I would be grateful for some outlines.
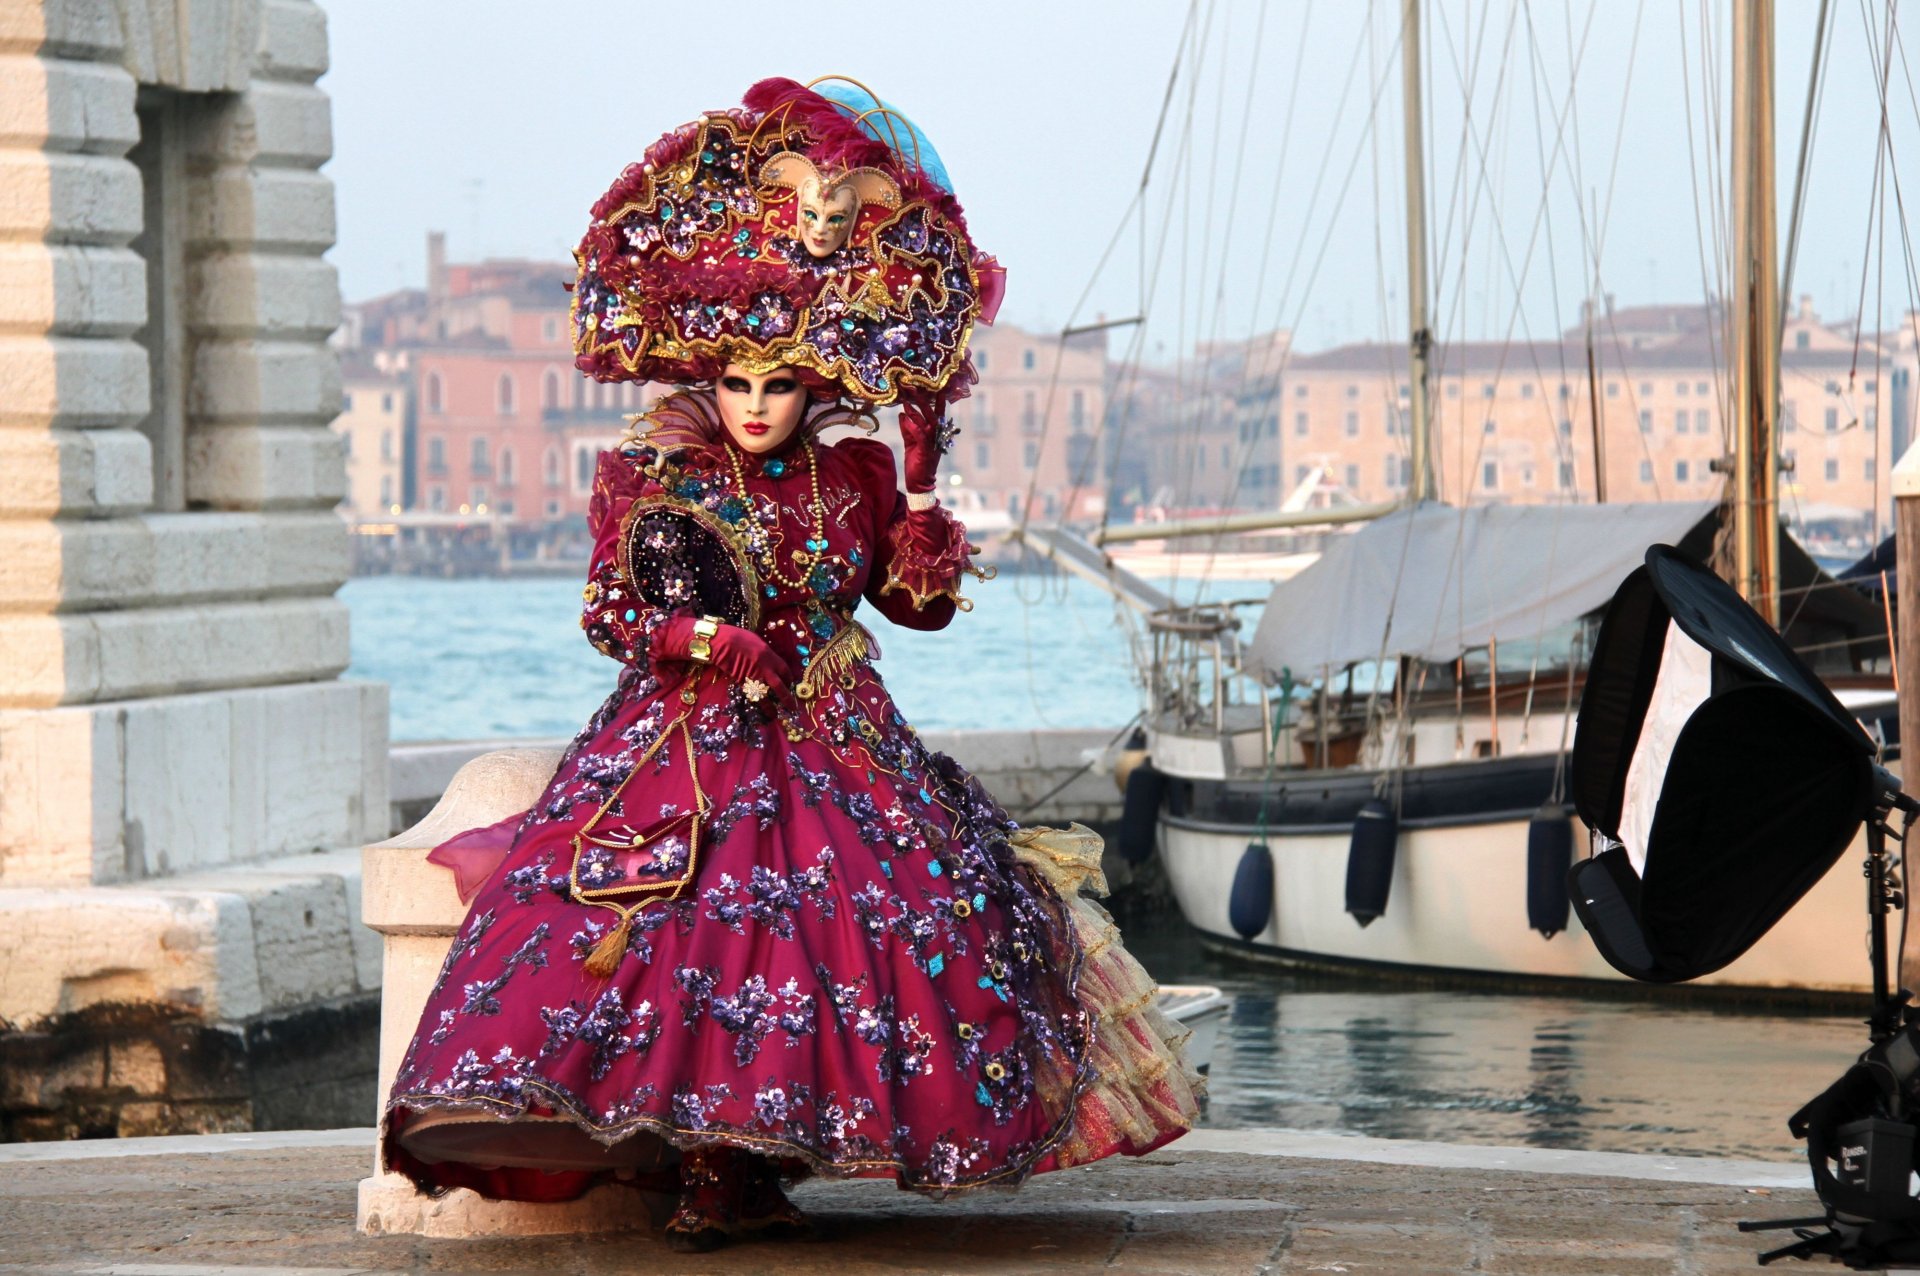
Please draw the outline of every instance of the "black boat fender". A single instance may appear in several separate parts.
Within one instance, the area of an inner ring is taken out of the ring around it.
[[[1157,821],[1167,782],[1166,776],[1155,768],[1150,759],[1137,764],[1127,777],[1118,837],[1118,849],[1123,859],[1130,865],[1139,865],[1152,857],[1156,844]]]
[[[1528,823],[1526,904],[1529,927],[1550,939],[1567,928],[1570,909],[1568,875],[1573,859],[1573,834],[1571,821],[1564,803],[1548,801],[1532,815]]]
[[[1363,929],[1386,912],[1395,862],[1398,828],[1397,815],[1389,804],[1379,797],[1364,803],[1356,816],[1350,843],[1345,892],[1345,907]]]
[[[1229,921],[1236,933],[1244,939],[1252,939],[1266,930],[1272,917],[1275,873],[1271,851],[1263,841],[1253,841],[1247,845],[1235,872],[1228,902]]]

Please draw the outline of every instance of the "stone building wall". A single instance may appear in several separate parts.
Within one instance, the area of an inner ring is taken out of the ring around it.
[[[318,171],[331,152],[324,13],[310,0],[16,0],[0,6],[0,1138],[246,1126],[274,1107],[259,1087],[281,1061],[349,1078],[364,1068],[371,1105],[371,1044],[340,1030],[378,1001],[378,943],[359,923],[357,846],[387,832],[385,687],[337,679],[348,662],[348,615],[334,594],[348,572],[340,442],[327,426],[341,405],[339,366],[325,339],[339,321],[331,182]]]

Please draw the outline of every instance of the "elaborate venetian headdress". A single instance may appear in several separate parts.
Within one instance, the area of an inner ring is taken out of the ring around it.
[[[861,85],[772,79],[752,86],[741,108],[709,115],[664,136],[595,203],[592,222],[578,249],[573,319],[577,367],[597,379],[689,384],[710,381],[731,361],[760,370],[789,364],[818,389],[876,405],[913,404],[938,417],[974,380],[966,346],[975,321],[991,322],[1002,291],[1003,270],[974,249],[942,163],[919,129]]]

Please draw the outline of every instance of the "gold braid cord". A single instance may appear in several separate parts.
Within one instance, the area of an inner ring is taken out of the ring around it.
[[[613,910],[620,920],[598,943],[584,964],[585,973],[597,979],[613,975],[627,949],[633,916],[658,894],[671,901],[690,885],[697,874],[702,826],[711,806],[699,782],[696,750],[688,724],[691,708],[667,725],[573,839],[569,875],[570,895],[576,903]],[[591,835],[636,776],[663,750],[677,729],[683,741],[695,800],[694,808],[649,836],[633,835],[622,841],[597,838]],[[689,850],[686,870],[677,878],[667,881],[598,888],[582,887],[578,879],[580,859],[587,845],[633,852],[677,827],[684,820],[689,822]],[[633,904],[624,906],[613,897],[625,895],[643,896]]]

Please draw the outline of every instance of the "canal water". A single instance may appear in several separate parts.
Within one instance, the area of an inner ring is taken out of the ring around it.
[[[1213,954],[1167,910],[1136,901],[1115,901],[1131,948],[1160,980],[1220,985],[1233,1003],[1214,1056],[1207,1124],[1222,1128],[1273,1126],[1394,1138],[1668,1154],[1790,1158],[1798,1153],[1785,1119],[1840,1074],[1865,1044],[1860,1021],[1837,1014],[1786,1014],[1670,1000],[1656,1002],[1431,989],[1301,974]],[[611,688],[615,665],[589,647],[577,629],[578,584],[558,579],[441,581],[365,577],[341,591],[353,614],[353,675],[391,683],[393,740],[571,735]],[[1108,600],[1087,586],[1005,577],[973,589],[978,606],[941,634],[913,633],[876,624],[885,654],[879,666],[907,717],[925,729],[1120,726],[1138,710],[1126,627]]]

